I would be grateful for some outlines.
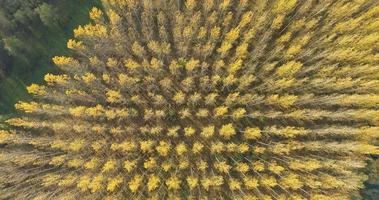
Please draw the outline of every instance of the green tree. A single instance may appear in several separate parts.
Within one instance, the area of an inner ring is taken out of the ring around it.
[[[45,3],[43,3],[40,5],[35,9],[39,16],[39,17],[43,24],[49,27],[54,27],[59,26],[59,17],[57,14],[57,8],[56,8],[52,5]]]
[[[63,53],[68,52],[65,48],[65,40],[72,36],[72,28],[88,19],[87,14],[90,7],[99,3],[99,0],[92,0],[88,1],[84,0],[70,0],[66,1],[56,0],[5,0],[0,2],[0,62],[3,69],[4,76],[0,82],[0,113],[6,113],[15,112],[12,105],[20,99],[27,99],[29,97],[21,85],[28,84],[32,81],[42,82],[42,73],[51,72],[56,70],[47,58],[59,52]]]

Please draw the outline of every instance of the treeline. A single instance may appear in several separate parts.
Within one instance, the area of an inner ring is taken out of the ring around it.
[[[23,88],[27,84],[34,82],[41,82],[44,73],[56,70],[50,63],[50,59],[54,54],[68,54],[65,45],[65,41],[72,36],[72,28],[88,20],[88,10],[93,6],[99,6],[99,0],[2,0],[0,3],[0,113],[6,113],[13,112],[13,106],[16,100],[29,98]]]

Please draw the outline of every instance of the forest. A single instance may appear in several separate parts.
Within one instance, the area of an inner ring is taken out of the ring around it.
[[[30,98],[26,91],[25,86],[34,82],[42,82],[44,73],[56,71],[51,62],[51,56],[59,54],[68,54],[69,52],[66,48],[66,41],[73,35],[72,31],[77,25],[85,23],[88,19],[88,12],[91,7],[100,5],[99,0],[2,0],[0,3],[0,65],[1,72],[0,97],[0,114],[9,114],[15,111],[14,104],[21,99],[26,99]]]
[[[376,200],[379,196],[379,88],[378,30],[379,4],[376,0],[324,0],[274,0],[270,1],[190,0],[1,0],[0,5],[0,199],[76,199],[80,196],[87,199],[232,199],[301,199],[324,200],[351,199]]]

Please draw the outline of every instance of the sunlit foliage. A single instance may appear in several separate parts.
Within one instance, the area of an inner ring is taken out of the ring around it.
[[[347,199],[362,187],[366,176],[357,171],[365,166],[368,154],[378,154],[379,150],[371,142],[379,136],[379,83],[378,24],[379,6],[377,1],[313,0],[236,1],[226,0],[163,0],[159,1],[115,0],[103,0],[104,9],[93,8],[90,13],[91,23],[74,29],[75,39],[68,40],[67,47],[77,53],[73,57],[55,56],[52,61],[61,69],[61,74],[46,74],[45,85],[31,85],[26,89],[35,96],[34,101],[16,103],[16,108],[25,114],[7,121],[16,130],[0,132],[0,142],[4,144],[1,156],[1,193],[10,198],[23,199],[250,199],[285,199],[340,200]]]

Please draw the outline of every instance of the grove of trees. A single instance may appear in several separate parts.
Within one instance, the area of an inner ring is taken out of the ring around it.
[[[379,131],[379,56],[378,52],[379,34],[379,2],[374,0],[271,0],[237,0],[102,0],[102,5],[92,8],[89,13],[90,23],[78,26],[64,44],[69,51],[63,50],[51,59],[56,67],[43,76],[43,81],[29,84],[25,89],[33,96],[29,99],[22,99],[15,104],[18,113],[6,120],[6,127],[0,130],[0,194],[7,199],[168,199],[317,200],[371,199],[377,198],[378,162],[374,158],[379,155],[378,141]],[[60,30],[63,22],[55,14],[63,11],[50,2],[35,1],[33,12],[43,26]],[[9,35],[3,39],[4,50],[10,57],[21,56],[20,61],[35,53],[44,57],[51,55],[38,53],[38,44],[24,46]],[[13,14],[20,21],[29,19],[28,12]]]

